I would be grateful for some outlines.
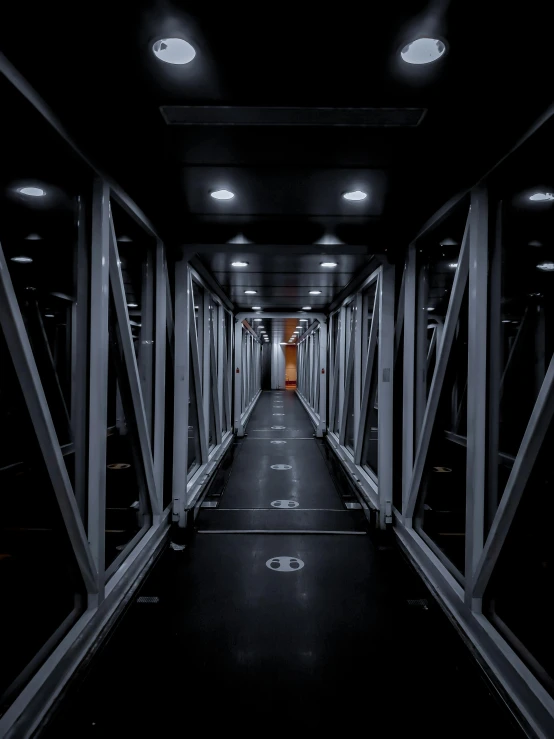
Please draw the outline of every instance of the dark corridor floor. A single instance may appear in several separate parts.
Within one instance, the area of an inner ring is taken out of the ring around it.
[[[521,736],[506,711],[492,696],[464,645],[395,547],[368,535],[362,511],[347,509],[321,441],[313,439],[310,421],[293,391],[263,393],[249,423],[247,439],[237,441],[234,461],[224,490],[211,491],[209,503],[218,508],[203,508],[196,523],[197,532],[185,552],[165,551],[138,594],[157,597],[157,603],[133,603],[80,682],[72,688],[43,735],[49,737],[186,736],[189,732],[293,735],[308,731],[360,731],[372,738],[418,735],[429,737],[499,737],[511,739]],[[291,571],[271,570],[272,559],[286,556]],[[272,465],[285,465],[291,469],[272,469]]]

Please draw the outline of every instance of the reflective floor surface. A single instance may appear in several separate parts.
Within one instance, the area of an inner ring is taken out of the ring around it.
[[[364,511],[342,494],[345,488],[327,458],[325,442],[315,439],[308,417],[292,391],[264,392],[249,422],[246,439],[237,440],[230,472],[209,497],[197,520],[195,536],[184,551],[165,551],[112,635],[68,695],[44,732],[44,737],[183,736],[190,731],[295,735],[299,731],[362,731],[370,737],[394,737],[413,732],[426,737],[501,737],[511,739],[522,736],[504,707],[492,694],[461,640],[391,541],[369,534]]]

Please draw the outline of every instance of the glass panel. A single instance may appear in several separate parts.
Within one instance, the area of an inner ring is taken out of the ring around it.
[[[198,342],[198,346],[202,348],[203,340],[204,297],[204,289],[192,279],[194,313],[195,317],[196,331]],[[199,351],[200,373],[201,382],[202,382],[203,360],[203,356],[202,351]]]
[[[416,518],[416,528],[426,534],[446,556],[460,573],[464,574],[465,562],[466,455],[467,402],[467,374],[468,352],[467,341],[468,291],[466,287],[455,337],[449,359],[426,462]]]
[[[0,591],[2,595],[2,607],[0,611],[0,716],[28,680],[85,609],[86,603],[85,593],[55,495],[38,444],[27,408],[3,333],[0,328],[0,423],[5,432],[0,449]]]
[[[552,598],[552,572],[554,565],[554,541],[551,530],[554,513],[554,482],[552,474],[552,451],[554,443],[554,423],[552,421],[520,503],[485,596],[485,611],[530,668],[549,690],[554,694],[554,642],[552,638],[552,624],[554,620],[554,602]]]
[[[201,455],[198,416],[196,402],[196,386],[192,364],[192,352],[189,348],[189,403],[188,436],[188,477],[190,477],[201,462]]]
[[[354,384],[354,364],[352,361],[349,375],[349,379],[346,383],[346,388],[349,387],[348,396],[344,398],[347,405],[345,433],[345,445],[353,454],[354,450],[354,436],[355,430],[354,409],[355,405],[354,400],[355,389]],[[353,337],[351,342],[354,343]]]
[[[371,383],[369,392],[368,411],[364,434],[361,461],[362,465],[367,467],[378,476],[378,353],[379,349],[377,336],[377,345],[374,355],[373,370],[371,376]]]
[[[110,294],[109,329],[108,406],[108,432],[106,452],[106,525],[105,529],[106,569],[137,535],[140,531],[144,533],[151,523],[142,457],[138,437],[135,412],[132,400],[128,375],[121,348],[121,339],[112,297]]]
[[[174,337],[169,337],[169,331],[166,340],[165,394],[165,426],[164,449],[164,473],[163,502],[164,508],[171,503],[172,497],[173,448],[174,420]]]
[[[155,310],[154,292],[155,286],[155,264],[156,242],[143,231],[134,219],[129,216],[117,203],[112,201],[111,206],[117,242],[117,247],[126,298],[129,321],[131,327],[150,441],[153,449],[154,387],[155,376],[154,345]]]
[[[494,323],[491,327],[491,351],[495,353],[496,380],[493,384],[497,389],[491,404],[495,411],[492,422],[497,424],[498,450],[496,461],[491,458],[491,478],[488,493],[489,498],[487,528],[490,525],[507,481],[554,349],[554,274],[536,265],[554,264],[554,250],[551,237],[554,226],[554,214],[551,207],[538,211],[507,199],[503,204],[501,257],[499,270],[500,288],[498,292],[499,309],[492,312]],[[529,244],[522,250],[521,244]]]

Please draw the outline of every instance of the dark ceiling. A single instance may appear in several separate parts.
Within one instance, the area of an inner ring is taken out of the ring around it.
[[[1,11],[0,49],[48,103],[86,154],[123,186],[149,216],[169,244],[198,254],[240,308],[296,309],[305,304],[308,291],[316,285],[323,293],[308,301],[316,308],[325,308],[340,290],[367,265],[373,253],[394,257],[441,204],[479,179],[523,134],[552,101],[550,24],[546,22],[547,3],[535,3],[510,14],[505,4],[441,0],[307,7],[290,3],[247,5],[232,3],[137,1],[125,5],[99,0],[90,4],[12,3]],[[383,127],[333,124],[356,123],[367,113],[342,111],[337,108],[415,108],[427,111],[417,125]],[[440,37],[447,43],[447,54],[435,64],[412,68],[398,59],[401,45],[421,35]],[[159,62],[151,52],[152,41],[161,36],[184,36],[198,52],[192,63],[181,68]],[[210,125],[202,125],[202,111],[173,110],[180,120],[197,119],[194,125],[168,124],[163,106],[231,106],[231,111],[212,111]],[[267,108],[292,108],[279,114],[283,123],[307,125],[235,125],[268,116]],[[371,195],[361,203],[344,202],[343,191],[365,187]],[[222,186],[237,192],[233,201],[213,201],[208,192]],[[339,263],[332,273],[319,267],[326,254]],[[240,273],[229,266],[235,258],[250,262]],[[243,293],[249,288],[257,290],[256,301]]]

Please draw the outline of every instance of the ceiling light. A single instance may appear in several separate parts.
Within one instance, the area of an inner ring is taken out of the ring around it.
[[[15,256],[17,257],[12,257],[11,260],[12,261],[23,264],[33,263],[33,259],[30,257],[24,256]]]
[[[259,322],[263,319],[259,318],[255,318],[254,320],[253,318],[254,322]]]
[[[30,233],[29,235],[25,237],[25,240],[42,240],[42,236],[36,233]]]
[[[220,189],[222,190],[217,190],[210,193],[211,197],[217,200],[229,200],[234,198],[234,193],[230,191],[225,189]]]
[[[299,333],[298,331],[294,331],[293,334],[293,336],[296,335],[300,334]]]
[[[308,319],[300,319],[300,322],[308,322]]]
[[[554,194],[549,192],[544,193],[542,192],[536,192],[528,198],[532,201],[550,201],[554,200]]]
[[[448,237],[440,241],[440,246],[455,246],[459,243],[453,239],[449,237]]]
[[[231,266],[236,267],[244,267],[248,266],[248,262],[238,261],[231,263]]]
[[[261,307],[257,306],[253,306],[252,309],[253,310],[261,310]],[[258,319],[256,320],[260,320],[262,319]]]
[[[330,268],[336,267],[337,265],[337,263],[333,262],[324,262],[320,263],[320,266]]]
[[[350,201],[359,201],[363,200],[367,197],[367,193],[360,190],[355,190],[355,191],[343,193],[343,198]]]
[[[298,325],[300,326],[296,326],[296,329],[302,329],[302,326]]]
[[[448,266],[451,268],[456,268],[458,267],[458,263],[450,263]]]
[[[155,41],[152,47],[152,50],[156,57],[162,61],[170,64],[179,65],[183,65],[191,62],[194,58],[196,54],[195,50],[192,45],[182,38],[165,38]]]
[[[402,58],[406,63],[418,65],[426,64],[436,61],[445,53],[446,49],[445,45],[441,40],[430,38],[419,38],[403,47],[400,53]]]
[[[54,318],[55,316],[54,314],[48,313],[49,314],[45,314],[45,318]]]
[[[46,193],[45,190],[39,187],[32,186],[23,187],[17,188],[18,192],[23,195],[33,197],[40,197],[45,196]]]
[[[502,323],[511,323],[511,320],[509,319],[505,319],[507,320],[502,320]]]
[[[542,242],[541,242],[537,240],[532,240],[528,242],[528,246],[535,247],[541,247],[543,246]]]
[[[127,307],[130,308],[138,308],[138,304],[134,303],[127,303]]]
[[[257,291],[253,290],[247,290],[243,292],[245,293],[243,294],[257,294]]]
[[[321,291],[317,290],[313,290],[308,293],[311,295],[320,295],[321,293]]]
[[[538,270],[539,269],[543,271],[554,271],[554,262],[543,262],[536,265]]]
[[[427,311],[434,311],[435,309],[435,307],[429,307],[428,306]]]
[[[307,310],[309,310],[313,309],[309,306],[306,306],[301,309],[305,311]]]

